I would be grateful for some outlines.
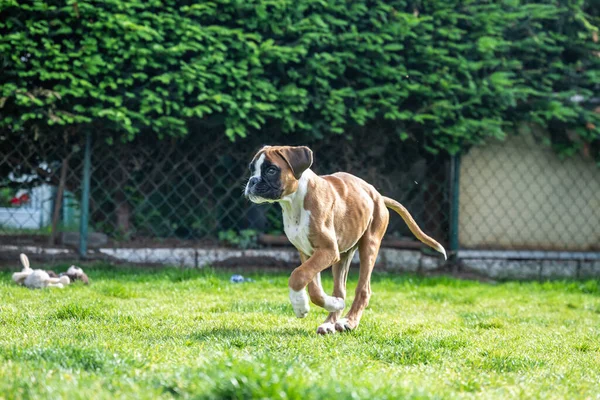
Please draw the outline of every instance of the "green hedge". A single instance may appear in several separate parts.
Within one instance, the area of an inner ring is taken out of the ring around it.
[[[590,2],[570,0],[524,1],[515,0],[491,1],[425,0],[421,1],[221,0],[200,2],[144,0],[62,1],[3,1],[0,6],[0,130],[5,134],[60,134],[81,132],[81,128],[100,130],[109,138],[133,138],[136,134],[181,135],[207,127],[219,128],[232,139],[270,129],[286,132],[307,132],[316,136],[349,133],[352,126],[387,122],[402,139],[423,140],[432,151],[441,148],[454,153],[460,146],[476,143],[487,137],[503,137],[508,124],[524,120],[547,126],[558,149],[568,153],[588,144],[597,151],[600,134],[600,114],[594,112],[594,92],[599,92],[600,75],[599,9]]]

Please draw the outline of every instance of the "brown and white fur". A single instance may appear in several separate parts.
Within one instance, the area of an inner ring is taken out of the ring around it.
[[[82,269],[73,265],[71,265],[67,271],[63,273],[60,274],[59,277],[66,276],[69,278],[70,282],[81,281],[83,284],[88,285],[89,283],[89,279]]]
[[[28,257],[24,254],[20,254],[20,260],[23,268],[21,272],[14,273],[12,276],[13,281],[18,284],[25,286],[31,289],[37,289],[49,287],[55,287],[62,288],[70,283],[70,280],[68,276],[55,277],[51,277],[48,272],[40,269],[31,269]]]
[[[284,230],[289,240],[299,251],[302,264],[292,272],[289,281],[290,299],[297,318],[303,318],[308,314],[309,306],[306,286],[312,302],[330,312],[324,323],[318,327],[317,332],[323,334],[351,330],[357,327],[371,296],[370,278],[381,243],[389,222],[389,207],[401,216],[418,239],[446,256],[443,246],[422,232],[408,211],[398,202],[382,195],[370,184],[351,174],[340,172],[320,177],[310,170],[313,158],[312,152],[308,147],[264,146],[254,157],[250,165],[251,175],[245,189],[245,196],[255,203],[278,202],[283,210]],[[347,275],[352,258],[358,249],[360,265],[359,279],[352,305],[345,318],[340,318],[345,305]],[[322,287],[320,272],[332,265],[334,285],[332,296],[326,295]]]

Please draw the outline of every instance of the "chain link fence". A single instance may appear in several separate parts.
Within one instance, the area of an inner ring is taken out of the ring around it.
[[[600,170],[592,158],[583,153],[562,160],[551,148],[543,144],[543,132],[522,131],[519,135],[510,136],[504,141],[491,142],[484,146],[474,148],[462,155],[460,171],[459,234],[461,247],[467,249],[495,249],[529,251],[600,252]]]
[[[16,246],[53,245],[60,231],[79,230],[79,205],[83,150],[82,144],[75,140],[60,142],[32,138],[28,136],[19,136],[5,137],[0,134],[0,243],[5,246],[10,245]]]
[[[149,244],[160,245],[166,243],[177,246],[187,241],[213,243],[225,232],[252,229],[281,235],[283,229],[278,206],[254,206],[241,195],[248,176],[248,165],[254,153],[262,145],[243,142],[233,144],[224,137],[207,142],[190,139],[166,140],[158,146],[154,143],[134,143],[109,149],[101,142],[93,150],[91,224],[95,230],[109,235],[115,245]],[[398,158],[399,149],[389,152],[394,161],[389,163],[386,146],[373,147],[366,154],[359,144],[352,143],[340,147],[325,143],[313,143],[312,147],[315,153],[314,171],[323,174],[339,170],[350,171],[372,183],[382,191],[412,205],[417,218],[438,236],[447,231],[446,213],[447,197],[444,161],[434,157],[427,160],[417,155]],[[409,232],[395,220],[389,232],[398,236]]]
[[[600,251],[600,172],[593,162],[580,156],[562,161],[541,144],[519,135],[504,142],[474,148],[462,155],[460,165],[445,154],[434,155],[424,150],[424,144],[400,141],[394,134],[366,129],[354,134],[351,141],[337,136],[319,140],[274,135],[270,144],[308,144],[314,151],[313,170],[320,175],[345,170],[370,182],[382,193],[403,202],[423,229],[447,247],[466,249],[569,251]],[[243,187],[249,174],[248,164],[256,150],[265,144],[253,138],[231,142],[220,133],[204,132],[186,137],[158,139],[142,135],[132,142],[108,144],[103,138],[92,136],[87,257],[125,257],[126,261],[141,262],[174,263],[178,249],[219,248],[225,246],[240,248],[268,247],[284,243],[280,208],[276,205],[254,205],[243,197]],[[22,137],[0,138],[0,253],[41,251],[50,254],[72,254],[79,249],[85,141],[84,135],[71,135],[62,140]],[[392,213],[385,245],[399,248],[422,249],[399,217]]]
[[[100,138],[94,138],[91,150],[91,175],[89,203],[90,250],[124,248],[142,248],[173,249],[185,247],[213,247],[225,245],[252,247],[269,245],[256,240],[258,234],[282,235],[283,229],[279,206],[273,205],[254,205],[243,197],[243,188],[248,177],[248,165],[254,153],[264,143],[248,139],[232,143],[221,134],[158,139],[140,137],[135,142],[110,145]],[[77,240],[72,239],[79,231],[81,208],[84,138],[77,137],[61,142],[19,137],[1,147],[11,149],[0,157],[0,241],[13,249],[26,246],[51,246],[62,249],[77,246]],[[448,242],[450,197],[448,173],[449,157],[434,156],[396,140],[383,139],[374,142],[368,132],[358,132],[352,141],[335,138],[308,143],[315,154],[313,169],[318,175],[341,171],[351,172],[367,180],[382,192],[403,202],[426,231],[443,242]],[[393,215],[388,233],[389,239],[415,245],[412,236],[400,218]],[[300,139],[287,138],[287,142],[307,143]]]

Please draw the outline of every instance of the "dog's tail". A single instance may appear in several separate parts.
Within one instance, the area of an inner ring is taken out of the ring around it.
[[[386,206],[394,211],[399,214],[408,226],[410,230],[420,241],[434,249],[442,254],[446,260],[447,258],[446,251],[442,245],[435,240],[424,233],[419,227],[411,215],[405,207],[401,204],[395,200],[387,197],[383,196],[384,201]]]
[[[24,270],[26,270],[30,269],[30,263],[28,257],[23,253],[21,253],[20,256],[20,261],[22,265]]]

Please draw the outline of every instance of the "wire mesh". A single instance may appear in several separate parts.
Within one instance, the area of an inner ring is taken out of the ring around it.
[[[52,241],[51,236],[53,232],[53,216],[57,215],[55,232],[78,229],[79,223],[78,217],[79,211],[78,203],[81,171],[82,146],[77,138],[49,140],[27,136],[16,135],[11,137],[0,136],[0,243],[6,245],[22,246],[31,245],[50,245]],[[55,204],[59,187],[62,187],[61,191],[59,211],[55,213]]]
[[[161,249],[153,254],[152,261],[170,263],[178,249],[223,246],[254,247],[266,245],[255,239],[259,233],[283,234],[281,212],[277,205],[254,205],[243,197],[243,187],[249,174],[248,163],[263,143],[253,138],[231,142],[222,135],[205,133],[181,138],[158,139],[141,135],[134,142],[109,144],[99,136],[93,139],[89,225],[91,233],[103,238],[90,247],[92,252],[107,254],[101,249],[125,249],[142,263],[149,249]],[[600,173],[593,161],[580,156],[562,160],[532,137],[521,135],[499,142],[473,148],[461,155],[458,232],[460,248],[465,249],[600,251]],[[83,139],[82,135],[56,140],[18,136],[0,138],[0,244],[15,251],[35,246],[72,250],[77,244],[64,239],[62,232],[78,232],[83,158]],[[395,198],[407,207],[423,230],[447,246],[449,242],[451,201],[450,156],[429,154],[418,143],[401,141],[392,135],[374,134],[365,130],[354,134],[352,140],[335,137],[319,140],[296,137],[273,137],[277,143],[308,144],[314,152],[313,170],[320,175],[344,170],[365,179],[385,195]],[[387,239],[413,248],[415,240],[402,220],[392,213]],[[62,191],[64,196],[57,205],[58,194]],[[62,180],[63,165],[66,169]]]
[[[231,243],[231,237],[241,237],[240,232],[283,234],[282,219],[278,205],[254,205],[243,197],[243,187],[248,177],[248,164],[254,153],[263,144],[256,140],[240,140],[233,143],[220,134],[209,139],[197,136],[162,139],[140,137],[133,142],[109,145],[98,136],[93,140],[89,224],[91,232],[107,237],[97,246],[92,246],[91,251],[98,251],[98,247],[138,249],[163,248],[165,261],[170,260],[169,249],[184,247],[212,247]],[[11,150],[0,157],[0,188],[3,194],[0,210],[6,217],[0,221],[1,243],[16,246],[49,245],[54,209],[58,212],[57,232],[78,232],[83,156],[83,138],[64,142],[21,137],[12,139]],[[314,171],[322,175],[343,170],[364,178],[384,194],[404,203],[424,230],[444,243],[448,240],[449,219],[448,157],[432,155],[396,140],[385,139],[374,141],[367,132],[358,134],[350,141],[337,138],[308,142],[288,137],[288,142],[307,144],[314,150]],[[401,219],[393,214],[388,232],[388,238],[414,240]],[[40,187],[46,190],[34,200],[46,204],[45,208],[29,203],[9,203],[21,194],[39,192]],[[68,167],[65,182],[65,201],[55,207],[63,161]],[[52,246],[69,248],[77,244],[63,242],[59,233]],[[24,212],[28,224],[17,216]],[[260,245],[254,240],[249,240],[252,246]]]
[[[562,159],[533,134],[522,133],[500,141],[474,148],[462,156],[460,176],[459,235],[461,246],[466,249],[504,250],[579,251],[600,251],[600,171],[593,160],[583,155]]]

